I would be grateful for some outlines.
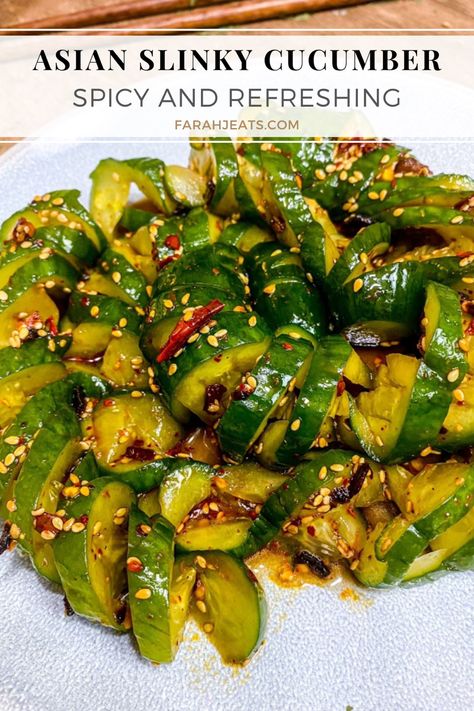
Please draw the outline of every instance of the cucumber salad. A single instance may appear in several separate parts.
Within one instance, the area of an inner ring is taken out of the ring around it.
[[[408,586],[453,571],[474,569],[474,179],[454,174],[434,175],[405,148],[391,143],[311,139],[240,142],[218,139],[192,142],[189,166],[165,165],[159,158],[103,159],[94,170],[89,210],[73,188],[38,194],[0,227],[0,481],[1,553],[17,547],[29,555],[37,572],[63,590],[70,611],[134,636],[141,655],[157,664],[173,661],[188,618],[194,619],[227,664],[248,661],[263,639],[266,615],[263,591],[249,565],[268,556],[279,559],[282,581],[332,579],[343,570],[360,584],[371,587]]]

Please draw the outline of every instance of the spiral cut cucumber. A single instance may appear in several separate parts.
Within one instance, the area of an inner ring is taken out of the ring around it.
[[[407,150],[391,143],[300,140],[242,143],[204,141],[192,143],[189,167],[167,166],[155,158],[101,161],[94,172],[90,212],[81,205],[77,191],[57,191],[37,196],[0,227],[0,514],[5,521],[0,551],[18,546],[29,554],[38,573],[62,587],[74,612],[123,632],[132,630],[142,655],[157,664],[174,659],[188,616],[192,616],[226,663],[243,663],[260,646],[267,616],[262,590],[244,560],[270,545],[282,582],[334,577],[342,564],[364,585],[386,587],[433,579],[448,571],[474,569],[474,202],[474,181],[462,175],[434,175]],[[143,201],[128,203],[132,182],[143,194]]]

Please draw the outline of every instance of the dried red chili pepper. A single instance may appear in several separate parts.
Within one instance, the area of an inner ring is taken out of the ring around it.
[[[162,349],[160,351],[156,359],[158,363],[164,362],[175,355],[186,343],[189,337],[209,322],[215,314],[219,313],[224,308],[224,304],[217,299],[214,299],[204,306],[195,309],[191,318],[186,321],[182,318],[176,325]]]
[[[474,335],[474,319],[471,319],[471,320],[465,331],[465,334],[468,335]]]

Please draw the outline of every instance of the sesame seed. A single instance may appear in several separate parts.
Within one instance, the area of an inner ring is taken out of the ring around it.
[[[128,513],[128,508],[126,507],[121,507],[115,512],[114,516],[117,517],[125,517]]]
[[[7,467],[9,467],[15,460],[15,456],[11,453],[9,453],[5,458],[4,462]]]
[[[324,480],[326,478],[327,474],[327,468],[326,466],[322,466],[320,470],[318,476],[320,480]]]
[[[368,194],[368,198],[371,200],[378,200],[379,198],[379,193],[375,191],[370,191]]]
[[[4,302],[8,300],[8,296],[6,292],[4,290],[0,290],[0,301]]]
[[[379,447],[383,447],[384,445],[384,443],[380,435],[377,435],[375,438],[376,443]]]
[[[210,335],[207,337],[207,341],[209,344],[210,345],[215,348],[218,347],[219,344],[217,339],[215,335]]]
[[[13,445],[18,445],[20,441],[20,438],[17,436],[9,436],[4,440],[6,444]]]
[[[264,293],[270,296],[274,293],[276,289],[276,285],[274,284],[270,284],[266,286],[265,286],[263,290]]]
[[[164,299],[163,304],[164,305],[166,309],[172,309],[174,306],[174,304],[172,300],[168,299]]]
[[[454,217],[450,220],[451,225],[452,224],[460,224],[463,222],[464,218],[462,215],[458,215]]]
[[[453,394],[455,398],[458,402],[463,402],[464,400],[464,394],[462,390],[458,388],[453,391]]]
[[[301,425],[301,420],[302,419],[298,418],[291,423],[290,428],[293,431],[298,431]]]
[[[203,626],[204,631],[209,634],[213,632],[214,626],[212,623],[205,623]]]
[[[248,323],[250,327],[255,327],[257,323],[257,319],[255,315],[253,315],[248,319]]]
[[[458,380],[460,372],[459,373],[459,368],[453,368],[447,375],[447,380],[452,383]]]
[[[117,338],[121,338],[123,334],[121,330],[117,329],[112,329],[111,334],[113,337]]]
[[[337,166],[334,164],[331,163],[326,166],[326,172],[328,173],[332,173],[336,171],[337,170]]]
[[[466,339],[462,338],[463,339],[460,339],[458,343],[459,347],[462,351],[467,352],[469,351],[469,347],[468,343]]]
[[[135,594],[135,598],[141,600],[146,600],[150,598],[152,594],[151,590],[148,588],[140,588]]]
[[[124,328],[126,327],[128,322],[126,318],[124,318],[124,317],[120,319],[118,324],[120,328]]]
[[[202,600],[198,600],[196,603],[196,606],[201,613],[206,613],[207,609],[207,608],[205,604]]]
[[[12,513],[17,510],[17,508],[16,503],[14,499],[11,499],[6,502],[6,507],[8,511]]]
[[[464,283],[469,284],[473,284],[474,282],[474,277],[463,277],[462,280]]]
[[[85,530],[85,526],[82,522],[78,521],[71,525],[71,529],[73,533],[79,533]]]
[[[119,272],[115,271],[112,274],[112,279],[117,285],[121,280],[121,275]]]
[[[198,555],[197,557],[196,555],[195,561],[200,567],[204,569],[207,568],[207,564],[206,559],[202,556]]]
[[[49,280],[45,282],[45,288],[50,289],[54,288],[55,287],[55,283],[54,280]]]
[[[17,524],[13,523],[12,523],[10,527],[10,529],[9,534],[11,538],[16,540],[20,537],[21,533],[21,531]]]
[[[402,215],[404,213],[404,209],[400,207],[395,209],[394,209],[392,213],[394,217],[398,217]]]
[[[56,538],[56,533],[52,532],[54,531],[46,530],[42,530],[40,536],[45,540],[52,540]]]
[[[102,522],[100,521],[98,521],[94,524],[93,529],[93,535],[94,535],[98,536],[100,532],[102,527]]]
[[[364,284],[363,280],[360,278],[359,278],[355,280],[353,284],[353,291],[356,293],[361,290]]]
[[[390,538],[386,538],[382,543],[381,546],[381,550],[384,552],[388,550],[392,544],[392,540]]]
[[[56,516],[52,518],[52,524],[56,530],[60,531],[63,530],[63,525],[64,525],[63,521],[60,517]]]
[[[189,301],[190,297],[190,293],[185,293],[187,294],[184,294],[181,300],[182,305],[186,305]]]
[[[324,170],[320,169],[316,169],[315,172],[315,177],[319,180],[323,180],[326,178],[326,174]]]
[[[381,159],[381,164],[387,164],[390,160],[390,156],[389,154],[385,154]]]
[[[330,464],[330,469],[335,472],[340,472],[344,471],[344,467],[342,464],[336,463],[331,465]]]
[[[220,339],[226,337],[228,332],[227,329],[219,329],[215,334],[216,338]]]

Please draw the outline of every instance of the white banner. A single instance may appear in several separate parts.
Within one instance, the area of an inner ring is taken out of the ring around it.
[[[192,136],[312,136],[331,137],[338,136],[457,139],[473,137],[474,95],[474,36],[381,36],[256,35],[236,34],[92,37],[64,35],[0,37],[0,136],[70,141],[107,138],[162,139],[179,140]]]

